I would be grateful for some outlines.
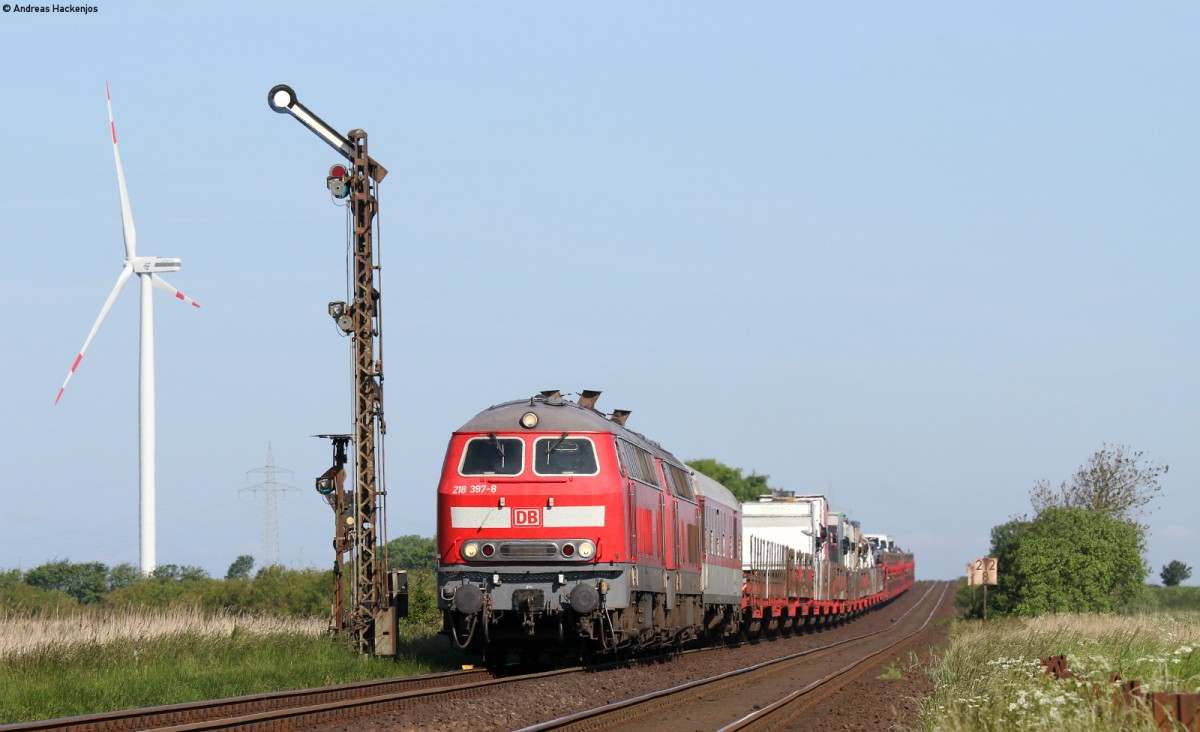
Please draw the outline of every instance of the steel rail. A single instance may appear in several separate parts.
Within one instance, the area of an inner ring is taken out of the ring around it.
[[[785,715],[793,716],[792,711],[799,701],[818,689],[825,687],[838,678],[887,653],[897,646],[924,631],[932,620],[950,586],[946,584],[925,620],[919,627],[879,650],[860,658],[833,672],[816,680],[786,696],[718,730],[718,732],[735,732],[760,728],[765,728]]]
[[[167,727],[155,728],[159,732],[214,732],[220,730],[235,730],[239,732],[277,732],[320,725],[346,722],[361,716],[402,710],[434,697],[455,698],[466,697],[485,689],[507,684],[582,672],[584,667],[573,667],[519,676],[495,678],[482,681],[417,690],[388,693],[305,706]]]
[[[417,676],[359,682],[289,691],[271,692],[218,699],[1,725],[0,732],[132,732],[141,730],[186,729],[222,729],[235,720],[240,724],[248,724],[247,718],[253,717],[255,724],[261,725],[283,716],[296,718],[292,725],[299,725],[303,715],[315,711],[333,712],[342,708],[364,709],[381,698],[386,702],[415,704],[423,697],[444,691],[465,693],[494,685],[582,671],[584,667],[572,667],[546,672],[497,678],[493,671],[484,669],[443,672]],[[672,654],[637,659],[634,663],[652,663],[667,660],[672,656],[715,650],[704,648],[685,650]],[[607,661],[587,666],[592,671],[616,668],[624,661]]]
[[[878,635],[895,631],[894,623],[891,627],[863,634],[760,663],[645,694],[522,728],[515,732],[541,732],[545,730],[596,730],[610,727],[604,719],[609,718],[615,727],[659,710],[640,711],[653,703],[672,696],[692,693],[724,682],[728,682],[819,654],[823,654]],[[896,624],[911,614],[929,597],[937,585],[931,585],[916,603],[896,619]],[[939,606],[946,590],[943,586],[943,591],[934,604],[932,613]],[[901,640],[906,639],[920,630],[905,635]]]
[[[483,679],[493,679],[491,671],[481,669],[446,672],[417,676],[375,680],[289,691],[273,692],[211,700],[68,717],[0,726],[0,732],[86,732],[90,730],[117,732],[158,728],[295,708],[340,701],[365,698],[374,695],[433,689],[466,684]]]

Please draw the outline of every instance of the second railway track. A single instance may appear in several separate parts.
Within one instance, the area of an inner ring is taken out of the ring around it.
[[[918,602],[888,628],[862,634],[751,666],[722,673],[523,728],[521,732],[654,729],[659,730],[736,730],[782,728],[776,725],[801,713],[799,706],[805,698],[830,685],[839,677],[870,662],[925,629],[947,596],[949,584],[931,585]]]

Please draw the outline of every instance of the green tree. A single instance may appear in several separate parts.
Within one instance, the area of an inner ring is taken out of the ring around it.
[[[100,601],[108,590],[108,567],[100,562],[83,563],[73,563],[67,560],[55,560],[30,570],[25,574],[24,581],[29,585],[47,590],[58,590],[72,597],[81,604],[92,604]]]
[[[772,489],[767,485],[769,476],[752,473],[747,476],[743,476],[742,469],[729,466],[710,458],[688,461],[687,465],[722,484],[740,501],[755,501],[758,496],[771,493]]]
[[[999,562],[999,583],[990,594],[990,610],[998,614],[1032,616],[1050,612],[1110,612],[1127,607],[1140,596],[1146,572],[1141,556],[1141,533],[1136,525],[1103,512],[1074,507],[1047,507],[1031,521],[1012,521],[993,530],[993,551]]]
[[[403,535],[388,542],[387,549],[388,562],[391,568],[407,570],[418,569],[436,569],[438,558],[435,540],[415,535]]]
[[[1163,566],[1160,576],[1163,585],[1170,587],[1176,586],[1191,576],[1192,571],[1189,566],[1178,560],[1173,560],[1168,564]]]
[[[401,622],[407,625],[422,624],[433,626],[440,626],[442,614],[437,605],[437,594],[435,576],[435,572],[425,569],[415,569],[409,571],[408,589],[409,593],[408,616]]]
[[[264,613],[298,616],[326,616],[329,612],[333,594],[333,571],[305,570],[291,570],[278,566],[260,568],[253,578],[226,580],[199,578],[139,582],[111,593],[105,599],[105,604],[116,607],[143,606],[161,608],[180,606],[195,607],[209,611],[226,610],[235,612]]]
[[[1006,608],[1004,592],[1013,586],[1013,577],[1004,570],[1009,567],[1013,566],[1020,538],[1031,522],[1024,519],[1014,519],[991,529],[991,548],[988,556],[996,558],[999,569],[999,586],[989,589],[989,613],[995,610],[999,598],[1002,614]],[[956,593],[956,601],[966,617],[981,618],[983,609],[983,595],[981,587],[966,585],[965,580]]]
[[[163,578],[158,578],[154,581],[134,583],[120,589],[115,589],[104,598],[104,605],[112,607],[198,607],[213,611],[225,606],[221,604],[221,587],[223,583],[215,580],[202,580],[190,582],[180,582]]]
[[[239,555],[231,564],[228,569],[225,578],[226,580],[243,579],[248,578],[253,568],[255,560],[251,555]]]
[[[278,566],[271,566],[258,569],[245,600],[248,606],[243,609],[253,612],[278,612],[299,616],[320,616],[329,614],[332,602],[334,582],[332,571],[308,569],[302,570],[291,570]]]
[[[59,590],[44,589],[27,584],[24,580],[24,575],[19,569],[0,570],[0,614],[61,611],[78,606],[76,600]]]
[[[179,582],[200,580],[211,578],[206,571],[200,567],[188,565],[164,564],[156,567],[150,574],[150,578],[163,582],[177,581]]]
[[[130,563],[122,563],[109,569],[107,577],[107,586],[109,591],[120,589],[131,585],[144,579],[139,568]]]
[[[1105,444],[1102,449],[1094,453],[1069,481],[1063,481],[1056,491],[1048,481],[1039,481],[1029,495],[1034,509],[1038,514],[1049,507],[1074,507],[1106,513],[1118,519],[1134,523],[1146,507],[1162,491],[1157,479],[1168,472],[1169,466],[1152,463],[1145,460],[1141,451],[1132,451],[1124,446],[1110,446]],[[1144,533],[1145,528],[1138,524]]]

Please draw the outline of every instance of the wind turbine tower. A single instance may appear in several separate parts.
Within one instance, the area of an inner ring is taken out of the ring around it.
[[[283,473],[293,475],[291,470],[277,467],[274,462],[272,445],[269,441],[266,465],[247,472],[247,477],[254,475],[263,475],[263,481],[255,486],[244,488],[239,492],[261,492],[264,496],[262,523],[262,567],[280,565],[278,546],[277,511],[276,494],[300,489],[279,482],[276,477]]]
[[[180,271],[180,259],[136,255],[136,233],[115,131],[110,94],[106,82],[106,94],[121,209],[125,254],[123,266],[116,283],[71,367],[55,400],[57,405],[83,357],[124,286],[135,273],[140,283],[139,428],[140,538],[140,571],[146,576],[156,567],[155,482],[155,454],[156,450],[154,344],[152,287],[157,287],[184,302],[198,308],[199,304],[184,295],[160,277],[160,273]]]

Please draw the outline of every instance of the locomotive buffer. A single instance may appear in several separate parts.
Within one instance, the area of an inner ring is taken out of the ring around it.
[[[383,476],[384,436],[382,334],[377,273],[380,268],[374,246],[378,185],[388,172],[367,154],[367,132],[357,128],[344,137],[301,104],[290,87],[280,84],[268,92],[268,104],[274,111],[292,115],[349,161],[349,165],[334,164],[325,182],[335,199],[348,199],[352,260],[347,267],[354,286],[350,302],[329,302],[328,312],[352,344],[355,403],[353,433],[319,436],[333,440],[334,464],[316,480],[316,488],[334,510],[335,586],[331,629],[351,632],[360,652],[388,656],[395,655],[398,621],[407,612],[407,578],[404,572],[388,572],[386,550],[386,492]],[[349,443],[354,445],[354,481],[349,489],[344,487]],[[346,584],[347,565],[349,569],[348,594]]]

